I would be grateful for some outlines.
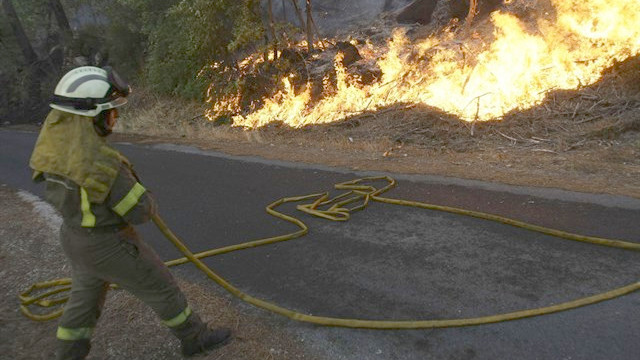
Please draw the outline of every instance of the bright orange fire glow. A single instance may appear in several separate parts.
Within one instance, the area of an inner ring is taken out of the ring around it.
[[[498,11],[492,14],[493,36],[486,45],[476,37],[463,44],[456,41],[451,33],[443,33],[412,45],[401,30],[396,30],[383,55],[371,45],[360,50],[362,57],[376,59],[383,75],[379,82],[363,86],[349,76],[336,60],[337,87],[318,102],[312,103],[309,89],[297,95],[292,90],[288,79],[283,79],[285,91],[265,101],[264,106],[247,116],[238,115],[234,117],[234,125],[253,128],[278,120],[295,127],[316,123],[332,122],[361,112],[374,110],[397,103],[422,104],[435,107],[469,121],[495,119],[514,109],[527,109],[541,102],[549,91],[564,89],[574,89],[592,84],[600,78],[604,69],[640,52],[640,0],[552,0],[556,14],[554,22],[540,18],[536,24],[526,24],[513,15]],[[214,109],[224,109],[228,104],[214,104]]]

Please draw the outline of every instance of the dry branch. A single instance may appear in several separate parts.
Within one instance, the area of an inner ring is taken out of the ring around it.
[[[496,130],[497,133],[504,137],[508,139],[513,143],[517,143],[518,140],[517,139],[504,134],[504,133],[501,132]]]
[[[477,1],[479,0],[470,0],[469,12],[465,20],[465,26],[468,30],[469,29],[477,11]]]
[[[533,149],[530,151],[537,152],[542,152],[549,153],[558,154],[557,152],[552,150],[546,149]]]
[[[278,39],[275,32],[274,18],[273,14],[272,5],[272,0],[268,0],[268,6],[269,30],[272,38],[273,44],[274,59],[278,59]]]

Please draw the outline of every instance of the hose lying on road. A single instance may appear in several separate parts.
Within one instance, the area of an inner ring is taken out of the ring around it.
[[[243,292],[218,275],[200,260],[207,257],[298,238],[306,234],[309,230],[303,221],[275,210],[279,206],[286,203],[314,200],[310,204],[297,205],[297,209],[312,215],[335,221],[347,221],[350,217],[350,213],[364,209],[372,201],[403,206],[442,211],[494,221],[565,239],[621,249],[639,251],[640,244],[610,239],[579,235],[535,225],[491,214],[418,202],[381,197],[380,195],[396,185],[395,180],[389,177],[370,177],[346,182],[335,185],[335,189],[347,191],[340,195],[330,199],[328,193],[322,193],[279,199],[266,207],[266,211],[271,215],[296,225],[300,229],[292,233],[210,250],[194,254],[169,228],[161,217],[156,216],[152,219],[161,232],[183,253],[184,257],[166,262],[167,266],[173,266],[190,262],[203,271],[206,275],[235,296],[248,303],[295,320],[328,326],[380,329],[409,329],[466,326],[492,323],[558,312],[607,300],[633,292],[640,289],[640,282],[635,283],[599,294],[551,306],[480,317],[455,319],[413,320],[400,321],[384,320],[367,320],[325,317],[303,314],[251,296]],[[71,279],[67,278],[35,284],[19,296],[21,303],[20,308],[23,314],[31,319],[42,321],[57,318],[63,313],[61,308],[47,314],[35,314],[29,310],[29,306],[36,306],[44,308],[59,307],[67,301],[67,297],[54,296],[71,289]],[[383,180],[388,184],[380,189],[365,184]],[[361,201],[359,205],[349,208],[345,206]],[[35,292],[44,292],[38,295],[30,295]],[[52,300],[46,299],[53,296]]]

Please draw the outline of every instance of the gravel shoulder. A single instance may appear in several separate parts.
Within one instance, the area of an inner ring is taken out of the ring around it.
[[[57,232],[61,220],[51,207],[32,194],[0,185],[0,247],[0,309],[0,352],[2,359],[53,359],[55,350],[56,321],[36,322],[24,317],[19,310],[18,294],[36,282],[46,281],[70,276],[70,269],[58,243]],[[234,330],[234,340],[228,345],[198,359],[324,359],[319,355],[311,354],[296,337],[289,334],[277,322],[282,320],[274,317],[253,315],[256,311],[236,301],[203,279],[201,284],[187,281],[181,278],[179,269],[176,273],[180,285],[193,307],[210,323],[228,326]],[[123,291],[109,291],[104,311],[93,338],[90,359],[181,359],[178,341],[165,329],[152,311],[137,299]]]

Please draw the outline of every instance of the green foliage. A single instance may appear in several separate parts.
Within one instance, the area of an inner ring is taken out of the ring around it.
[[[60,60],[52,69],[52,80],[43,82],[40,102],[45,105],[60,75],[77,64],[76,57],[85,57],[91,65],[104,65],[95,61],[96,54],[100,54],[126,78],[138,84],[142,82],[156,92],[194,99],[204,99],[209,84],[217,84],[214,94],[226,94],[238,91],[237,68],[234,57],[249,47],[262,42],[264,35],[259,0],[60,0],[73,29],[73,40],[62,37],[48,0],[12,0],[15,8],[33,47],[40,58],[39,63],[50,63],[50,50],[56,49]],[[34,76],[25,61],[3,11],[0,11],[0,77],[2,84],[12,84],[12,88],[0,92],[4,99],[0,103],[0,112],[7,113],[10,108],[24,108],[23,104],[33,98],[34,92],[29,82]],[[63,56],[64,60],[63,69],[59,68]]]
[[[247,0],[245,6],[240,6],[238,18],[233,29],[233,39],[227,46],[228,51],[232,52],[243,48],[260,40],[264,34],[265,30],[262,25],[262,20],[260,14],[260,0]]]
[[[130,14],[135,14],[135,21],[139,26],[139,31],[147,37],[156,31],[157,28],[164,26],[161,21],[168,9],[180,2],[180,0],[155,0],[151,1],[147,0],[117,0],[113,2],[116,8],[126,11]],[[121,11],[119,14],[123,14]]]
[[[246,46],[262,36],[263,31],[259,17],[256,13],[257,1],[251,0],[219,0],[214,2],[207,0],[182,0],[168,10],[159,22],[162,26],[158,26],[151,32],[149,40],[148,80],[152,87],[160,92],[179,95],[189,98],[202,99],[209,84],[225,75],[212,70],[208,67],[216,62],[222,70],[232,67],[232,52]]]
[[[105,9],[110,21],[105,31],[104,44],[108,52],[109,63],[117,69],[119,73],[127,79],[134,79],[144,72],[145,56],[147,44],[147,37],[143,31],[143,26],[142,15],[139,11],[123,5],[118,2],[113,2]]]
[[[4,10],[0,7],[0,121],[23,122],[38,119],[46,105],[41,99],[42,95],[49,90],[51,80],[38,73],[38,64],[28,64],[24,57],[8,18]],[[21,24],[35,51],[47,54],[49,37],[54,28],[42,1],[34,0],[25,0],[23,1],[11,1]]]

